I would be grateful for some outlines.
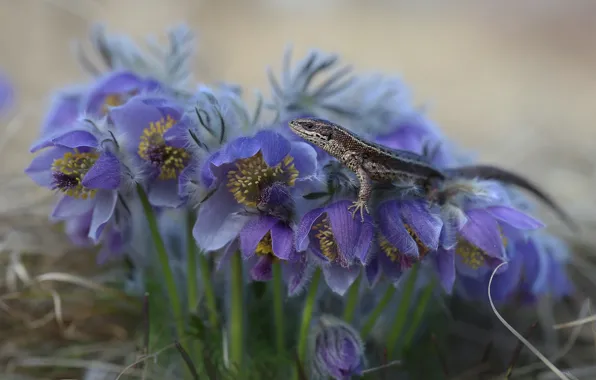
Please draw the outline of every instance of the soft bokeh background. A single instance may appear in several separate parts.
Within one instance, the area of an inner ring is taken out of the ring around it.
[[[298,57],[311,47],[337,52],[361,71],[378,70],[401,75],[412,87],[418,104],[427,105],[433,118],[458,142],[477,151],[482,161],[497,163],[525,174],[541,184],[583,222],[592,222],[596,217],[595,175],[596,57],[596,2],[554,0],[538,1],[450,2],[449,6],[439,1],[373,1],[321,0],[295,1],[253,0],[249,1],[209,0],[0,0],[0,65],[15,79],[21,104],[16,118],[1,141],[3,186],[0,191],[0,209],[5,210],[29,204],[31,191],[41,198],[48,193],[37,189],[20,173],[31,158],[26,149],[36,135],[41,114],[46,110],[48,95],[56,88],[85,79],[72,54],[72,41],[87,38],[88,26],[98,21],[106,24],[110,31],[142,37],[148,34],[162,35],[166,28],[180,22],[189,23],[199,35],[199,56],[196,62],[197,77],[208,82],[221,79],[261,88],[266,85],[265,66],[271,65],[278,70],[285,43],[293,42]],[[550,217],[555,228],[559,223]]]
[[[596,165],[596,2],[567,0],[441,2],[437,0],[412,1],[288,0],[0,0],[0,67],[15,79],[19,106],[0,125],[0,241],[9,252],[14,245],[29,251],[41,248],[47,253],[59,254],[65,250],[64,242],[55,236],[42,233],[47,227],[47,204],[51,197],[47,190],[39,189],[22,174],[31,157],[27,147],[37,136],[40,119],[47,108],[49,96],[54,89],[86,79],[72,54],[72,42],[86,39],[89,27],[95,22],[106,23],[109,32],[125,33],[138,38],[151,34],[162,36],[167,28],[181,22],[189,24],[198,34],[198,57],[194,68],[198,79],[207,82],[226,80],[252,87],[266,88],[266,64],[278,71],[286,43],[293,42],[297,59],[312,47],[339,53],[359,71],[378,71],[399,74],[413,89],[417,103],[427,106],[432,117],[449,135],[463,146],[477,151],[482,162],[493,163],[518,171],[539,183],[573,215],[584,228],[584,233],[574,238],[587,243],[596,243]],[[546,220],[563,235],[570,234],[550,213],[545,213]]]

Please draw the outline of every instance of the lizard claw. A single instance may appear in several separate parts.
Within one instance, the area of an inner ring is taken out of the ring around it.
[[[367,205],[366,201],[362,200],[358,200],[353,203],[348,209],[349,210],[353,210],[352,212],[352,216],[354,219],[356,214],[359,210],[361,218],[361,221],[364,222],[364,212],[365,210],[368,215],[370,213]]]

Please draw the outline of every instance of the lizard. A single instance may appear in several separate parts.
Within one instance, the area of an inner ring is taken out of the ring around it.
[[[364,211],[370,213],[368,209],[368,201],[372,194],[372,181],[391,183],[396,181],[409,179],[420,182],[424,182],[427,188],[437,180],[445,180],[454,178],[496,180],[507,184],[516,186],[531,192],[557,213],[573,230],[578,229],[576,225],[563,209],[535,184],[515,173],[491,165],[474,165],[451,168],[441,170],[430,164],[425,156],[410,151],[393,149],[381,145],[367,140],[330,121],[314,118],[299,118],[289,122],[290,129],[298,136],[322,149],[335,158],[343,165],[356,174],[360,185],[357,199],[350,208],[353,218],[358,211],[364,221]]]
[[[427,162],[424,157],[410,151],[393,149],[365,140],[341,126],[323,119],[311,118],[299,118],[289,122],[290,129],[298,136],[322,149],[337,160],[355,174],[359,182],[359,188],[357,200],[349,208],[354,219],[358,211],[363,221],[365,210],[369,215],[368,202],[373,192],[373,181],[389,183],[400,180],[428,181],[434,179],[442,180],[446,178],[445,174]]]

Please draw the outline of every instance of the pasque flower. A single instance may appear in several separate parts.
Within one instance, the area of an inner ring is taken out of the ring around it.
[[[347,380],[362,373],[365,364],[364,353],[364,345],[358,333],[349,325],[343,321],[330,315],[324,315],[319,318],[314,327],[312,332],[310,345],[312,358],[311,359],[314,378],[319,379],[324,379],[329,377],[340,380]]]
[[[141,176],[145,178],[149,200],[156,207],[180,207],[184,201],[178,194],[178,182],[179,178],[191,159],[191,153],[186,149],[187,139],[171,128],[181,123],[182,109],[179,103],[166,96],[143,94],[132,97],[126,104],[110,109],[109,117],[113,122],[116,130],[125,137],[122,142]]]
[[[113,217],[118,198],[118,190],[121,185],[123,173],[122,165],[115,150],[117,145],[106,132],[99,129],[97,125],[86,121],[79,121],[74,128],[56,134],[42,145],[46,148],[31,163],[26,172],[37,184],[57,191],[60,197],[50,217],[55,220],[67,220],[74,217],[90,216],[88,231],[88,236],[94,243],[98,242],[105,226]]]
[[[466,183],[464,187],[473,194],[465,198],[461,198],[457,201],[449,200],[442,206],[443,227],[440,238],[440,248],[437,260],[438,270],[442,278],[450,281],[444,281],[443,286],[447,289],[451,289],[455,276],[455,268],[462,275],[470,277],[481,277],[502,262],[507,260],[507,253],[510,244],[514,244],[515,239],[521,238],[524,232],[539,229],[544,226],[541,222],[509,205],[501,187],[492,183]],[[456,191],[450,194],[457,194]]]
[[[439,247],[439,241],[443,223],[437,206],[432,206],[425,200],[413,198],[409,199],[384,201],[379,205],[377,210],[378,230],[375,245],[374,257],[367,268],[367,274],[371,283],[375,282],[379,270],[393,282],[397,281],[405,271],[409,269],[415,263],[425,258],[430,254],[435,260],[440,259],[436,253]],[[448,283],[451,279],[440,279]]]
[[[250,137],[240,137],[227,144],[220,150],[211,155],[203,165],[200,173],[202,183],[213,190],[213,194],[202,204],[193,232],[199,246],[208,251],[218,250],[236,238],[249,217],[238,214],[247,208],[255,210],[261,204],[264,191],[272,185],[283,185],[291,189],[297,187],[316,172],[316,154],[312,148],[305,143],[289,141],[279,134],[270,130],[263,130]]]
[[[364,222],[359,219],[354,219],[348,209],[350,201],[346,200],[341,200],[323,207],[312,210],[306,213],[301,221],[296,234],[296,246],[298,251],[308,251],[312,253],[317,263],[321,267],[328,285],[334,291],[342,296],[360,274],[362,269],[362,264],[368,263],[374,230],[372,220],[369,215],[365,215]]]

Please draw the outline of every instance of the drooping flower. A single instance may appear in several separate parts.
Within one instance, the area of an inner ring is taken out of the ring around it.
[[[439,239],[443,224],[436,206],[432,207],[423,199],[406,199],[404,200],[389,200],[380,204],[377,211],[378,229],[374,260],[367,269],[369,279],[378,277],[376,271],[381,270],[394,283],[400,278],[404,271],[408,270],[415,263],[424,259],[430,254],[435,254],[439,247]],[[451,282],[450,278],[441,278],[442,282]]]
[[[453,184],[447,183],[446,186],[456,186],[447,191],[451,197],[441,206],[441,213],[443,220],[443,227],[440,238],[440,247],[437,257],[437,269],[443,278],[455,278],[455,268],[461,275],[478,278],[482,277],[508,258],[507,252],[514,252],[508,245],[523,237],[525,232],[539,229],[545,226],[540,221],[510,206],[502,186],[490,182],[484,183],[464,183],[464,187],[469,193],[463,198],[457,198],[462,195],[452,189],[460,189],[459,184]],[[445,289],[451,289],[452,283],[443,283]]]
[[[178,183],[179,177],[187,166],[191,158],[191,154],[186,148],[187,141],[176,133],[170,133],[173,127],[181,123],[182,109],[179,104],[170,98],[156,95],[139,95],[132,98],[125,104],[111,109],[109,115],[114,124],[117,131],[125,136],[123,144],[146,179],[146,183],[149,201],[156,207],[178,207],[182,205],[184,200],[178,196]]]
[[[556,299],[573,293],[573,286],[566,272],[566,262],[568,259],[568,247],[560,240],[550,235],[544,233],[542,234],[533,234],[526,239],[516,242],[516,249],[522,263],[520,291],[525,300],[531,302],[535,301],[539,296],[550,295]]]
[[[309,144],[289,141],[279,134],[270,130],[263,130],[250,137],[240,137],[230,142],[206,160],[201,169],[201,182],[214,192],[201,206],[193,232],[198,245],[207,251],[219,250],[234,240],[251,217],[240,213],[246,209],[256,210],[265,207],[262,203],[267,190],[271,186],[286,187],[290,192],[299,190],[299,186],[316,172],[316,154]],[[272,197],[268,203],[275,202],[280,197]]]
[[[322,270],[327,284],[336,293],[343,295],[360,274],[362,269],[362,265],[368,262],[374,231],[372,218],[366,213],[363,220],[353,218],[348,208],[351,202],[347,200],[342,200],[330,204],[324,207],[314,209],[305,214],[301,221],[296,234],[296,247],[299,252],[309,250],[314,255]]]
[[[26,172],[37,184],[57,191],[60,197],[51,215],[52,219],[62,221],[77,217],[90,216],[88,231],[88,236],[94,243],[98,243],[105,226],[113,217],[118,199],[118,190],[123,180],[123,167],[114,149],[117,145],[105,131],[98,130],[97,125],[84,121],[78,121],[77,127],[55,135],[43,145],[46,149],[33,159]]]
[[[343,321],[330,315],[323,315],[318,320],[313,329],[310,339],[310,343],[312,356],[311,360],[314,379],[325,379],[329,377],[340,380],[348,380],[355,376],[361,375],[365,365],[364,352],[364,346],[362,340],[357,332],[349,325]]]

